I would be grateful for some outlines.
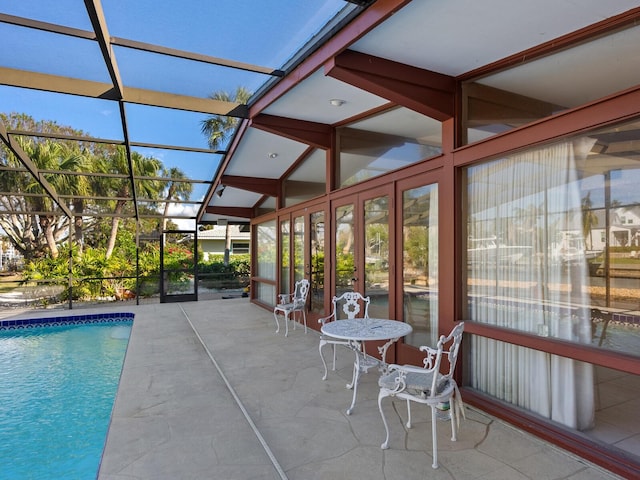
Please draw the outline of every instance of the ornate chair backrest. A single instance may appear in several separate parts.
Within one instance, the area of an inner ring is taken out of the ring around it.
[[[443,347],[449,344],[449,350],[442,352],[447,355],[449,366],[449,371],[446,375],[450,378],[452,378],[455,370],[464,330],[464,322],[459,322],[452,330],[448,336],[443,341]]]
[[[305,307],[310,284],[308,279],[303,279],[296,282],[293,297],[294,308],[303,308]]]
[[[334,319],[344,318],[343,313],[348,319],[359,318],[369,318],[368,310],[371,298],[362,296],[359,292],[345,292],[339,296],[334,296],[332,301],[333,305]],[[341,305],[341,314],[339,308],[340,303]]]
[[[452,380],[455,369],[462,339],[464,328],[464,322],[459,322],[447,336],[441,335],[435,349],[427,346],[420,347],[421,350],[427,353],[423,363],[426,370],[439,373],[442,359],[444,356],[449,364],[448,371],[440,375],[434,374],[430,391],[430,396],[436,396],[444,385]],[[448,350],[444,349],[448,347]]]

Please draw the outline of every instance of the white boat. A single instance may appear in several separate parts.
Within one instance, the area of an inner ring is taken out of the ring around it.
[[[525,257],[532,255],[532,246],[516,245],[507,245],[498,241],[496,236],[484,238],[470,238],[468,243],[467,258],[469,264],[513,264]]]
[[[586,249],[584,240],[579,236],[571,232],[564,232],[562,240],[557,244],[552,247],[552,258],[566,264],[570,264],[578,262],[591,260],[597,257],[603,253],[603,250],[590,250]]]

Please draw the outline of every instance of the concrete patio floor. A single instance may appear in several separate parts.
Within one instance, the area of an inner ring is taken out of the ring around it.
[[[246,298],[183,303],[103,307],[94,311],[127,311],[136,314],[99,474],[99,480],[170,479],[279,479],[306,480],[335,479],[401,480],[424,479],[566,479],[577,480],[614,479],[619,477],[468,406],[455,443],[450,441],[450,422],[438,421],[440,469],[431,469],[431,429],[429,408],[414,407],[414,427],[408,431],[403,423],[407,413],[403,401],[387,401],[385,405],[391,429],[390,450],[379,449],[385,433],[377,406],[377,375],[369,372],[360,383],[355,411],[348,417],[345,412],[351,401],[351,391],[344,387],[350,379],[353,357],[346,349],[338,352],[339,369],[323,381],[316,331],[290,328],[289,337],[276,333],[272,313],[251,304]]]

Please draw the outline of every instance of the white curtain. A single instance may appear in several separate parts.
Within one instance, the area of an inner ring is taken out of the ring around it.
[[[581,287],[588,284],[586,261],[575,258],[568,262],[554,254],[563,237],[582,235],[581,199],[573,144],[568,142],[520,154],[468,169],[468,224],[470,236],[494,239],[495,247],[493,261],[468,262],[468,302],[470,319],[536,334],[585,343],[591,342],[591,325],[587,297]],[[594,390],[592,365],[530,349],[480,337],[472,336],[472,385],[483,392],[575,429],[584,430],[592,427],[594,420]]]

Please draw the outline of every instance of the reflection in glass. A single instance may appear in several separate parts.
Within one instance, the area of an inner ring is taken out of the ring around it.
[[[471,82],[462,84],[466,117],[463,121],[464,125],[462,143],[466,144],[475,142],[512,129],[566,109],[553,103],[500,89],[477,82]]]
[[[583,136],[468,168],[466,172],[466,298],[466,319],[636,355],[640,353],[640,203],[638,153],[635,149],[640,139],[640,123],[636,122],[592,132]],[[587,430],[593,427],[594,401],[593,386],[594,370],[592,365],[486,339],[473,338],[474,364],[472,377],[477,389],[572,428]]]
[[[335,270],[336,280],[335,295],[338,296],[347,291],[353,291],[353,287],[352,282],[355,275],[355,240],[354,217],[354,208],[353,204],[336,207],[335,218],[336,249]]]
[[[628,327],[640,325],[640,196],[637,188],[640,178],[635,139],[640,140],[640,124],[636,122],[592,132],[588,135],[469,168],[467,172],[467,244],[466,249],[468,314],[471,319],[572,341],[637,354],[639,348],[619,340],[631,334],[640,341],[640,330],[623,331]]]
[[[276,230],[275,221],[267,221],[257,226],[257,234],[256,238],[257,244],[257,275],[262,278],[275,280],[275,246]]]
[[[365,290],[364,295],[370,297],[371,301],[369,312],[369,317],[389,318],[389,200],[388,196],[382,196],[364,202],[365,245]]]
[[[310,277],[311,287],[310,298],[311,300],[310,311],[321,315],[324,314],[324,266],[325,244],[324,238],[325,230],[325,218],[324,211],[311,213],[310,219],[311,263]]]
[[[515,155],[508,158],[473,167],[468,170],[467,263],[467,288],[469,300],[469,316],[474,320],[496,324],[529,332],[555,336],[582,343],[589,341],[590,323],[587,308],[588,299],[582,285],[589,282],[586,259],[568,248],[583,239],[580,192],[576,166],[576,150],[570,141]]]
[[[261,279],[276,281],[276,221],[272,220],[261,223],[256,226],[256,275]],[[256,298],[261,301],[269,305],[275,305],[275,299],[276,291],[275,284],[258,281],[255,283],[256,289]]]
[[[284,293],[290,293],[290,240],[290,223],[288,219],[280,222],[280,253],[281,257],[280,270],[280,287],[279,292]]]
[[[510,67],[462,84],[463,119],[462,144],[472,143],[578,106],[635,86],[638,79],[634,76],[617,75],[607,81],[584,81],[584,72],[601,62],[594,56],[594,52],[599,52],[610,61],[609,52],[617,51],[617,58],[624,59],[637,43],[640,32],[639,26],[635,24],[597,36],[586,42],[577,42],[573,47],[561,49],[551,54],[538,57],[533,56],[529,61],[518,62]],[[544,85],[554,85],[554,88],[540,88],[540,79],[544,79]]]
[[[428,185],[403,192],[403,301],[404,321],[413,326],[413,333],[405,338],[405,343],[418,347],[424,345],[435,345],[437,341],[438,306],[438,185]]]
[[[301,216],[294,219],[294,235],[293,239],[294,245],[294,257],[293,261],[294,273],[294,282],[305,278],[304,265],[305,228],[305,224],[304,217]]]
[[[354,184],[415,163],[422,160],[439,155],[442,151],[442,126],[440,122],[404,108],[395,108],[337,129],[339,140],[338,185],[342,187]]]
[[[322,195],[326,193],[326,151],[317,149],[304,159],[302,163],[284,180],[283,187],[284,202],[287,207]]]

